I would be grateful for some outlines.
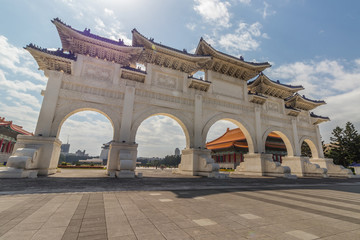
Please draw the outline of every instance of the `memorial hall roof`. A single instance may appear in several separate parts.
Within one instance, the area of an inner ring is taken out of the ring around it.
[[[296,93],[296,94],[285,99],[285,105],[288,107],[292,107],[298,109],[306,110],[308,111],[313,109],[321,105],[327,104],[322,100],[312,100],[307,98],[303,95],[301,96],[300,94]]]
[[[262,94],[280,98],[285,99],[291,96],[296,92],[305,89],[301,86],[294,86],[280,83],[279,81],[274,81],[268,78],[265,74],[261,73],[260,73],[258,77],[255,80],[248,82],[248,88],[251,92],[258,93],[262,93]]]
[[[9,133],[13,136],[10,136],[16,138],[17,133],[18,134],[29,135],[33,135],[33,134],[23,129],[22,126],[16,125],[11,122],[13,121],[6,121],[4,117],[0,117],[0,129],[3,128],[8,129],[8,133]],[[3,132],[3,130],[0,131]]]
[[[223,135],[216,139],[207,143],[206,144],[207,149],[214,150],[224,149],[232,147],[247,148],[248,148],[248,145],[246,141],[246,138],[242,131],[238,128],[233,129],[229,130],[229,127],[226,132]],[[283,142],[279,142],[267,141],[266,144],[267,147],[272,147],[280,149],[286,149],[285,145]],[[267,136],[273,139],[281,139],[281,137],[277,134],[273,132],[272,132]]]

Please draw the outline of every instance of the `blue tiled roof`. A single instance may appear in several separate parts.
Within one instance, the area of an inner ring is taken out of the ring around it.
[[[63,49],[59,49],[55,51],[49,50],[46,48],[42,48],[35,45],[31,43],[25,47],[25,49],[28,48],[36,49],[36,50],[49,54],[60,57],[65,58],[72,60],[76,60],[77,59],[75,55],[72,53],[68,53],[63,51]]]
[[[123,40],[116,41],[111,39],[106,38],[90,33],[90,29],[85,29],[84,31],[80,31],[73,28],[69,25],[68,25],[63,22],[58,18],[53,19],[53,22],[56,21],[64,25],[85,36],[98,40],[108,43],[113,44],[119,46],[129,46],[124,44]]]
[[[149,39],[143,35],[138,31],[137,30],[135,27],[132,31],[133,34],[135,32],[144,38],[151,42],[155,45],[171,50],[179,53],[187,55],[193,57],[211,57],[208,55],[204,55],[206,56],[200,55],[198,55],[189,53],[184,49],[183,51],[167,46],[160,43],[155,42],[152,38]],[[141,47],[143,47],[142,45]]]
[[[284,86],[290,88],[296,89],[298,88],[302,88],[303,90],[303,86],[300,85],[296,86],[286,84],[280,83],[280,81],[279,80],[275,81],[272,80],[265,75],[262,72],[258,75],[260,76],[264,76],[273,83],[278,84],[276,85]],[[249,82],[248,83],[247,85],[250,85],[254,83],[257,79],[257,78]]]
[[[319,118],[327,120],[330,120],[329,117],[325,117],[318,115],[317,115],[312,112],[310,113],[310,117]]]

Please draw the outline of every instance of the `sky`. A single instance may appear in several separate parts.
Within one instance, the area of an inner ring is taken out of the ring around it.
[[[264,72],[270,79],[289,84],[303,85],[305,89],[299,93],[313,99],[326,101],[328,105],[320,106],[314,110],[315,114],[330,117],[331,121],[320,125],[320,130],[324,141],[328,143],[332,130],[337,126],[344,127],[346,122],[350,120],[360,132],[360,49],[358,45],[360,41],[360,1],[354,0],[341,1],[329,0],[277,0],[273,1],[253,0],[184,0],[180,1],[168,0],[93,1],[89,0],[38,0],[34,1],[16,0],[0,0],[0,116],[12,121],[30,132],[34,132],[42,101],[41,90],[45,88],[47,80],[30,54],[22,48],[31,42],[43,48],[61,48],[61,42],[55,27],[49,20],[58,17],[67,24],[78,30],[90,28],[92,33],[112,39],[124,39],[126,44],[131,44],[131,31],[134,27],[145,36],[170,47],[194,52],[201,36],[216,49],[237,57],[243,56],[246,61],[263,62],[267,61],[273,66]],[[60,139],[71,144],[71,153],[80,148],[93,155],[99,155],[102,143],[112,140],[113,130],[107,118],[95,112],[80,112],[67,119],[63,125],[60,134]],[[148,157],[163,156],[173,154],[176,147],[183,149],[185,145],[185,137],[179,125],[169,117],[155,116],[144,121],[137,132],[136,141],[139,145],[138,156]],[[215,124],[209,131],[208,140],[214,139],[225,131],[227,127],[235,128],[231,123],[222,121]]]

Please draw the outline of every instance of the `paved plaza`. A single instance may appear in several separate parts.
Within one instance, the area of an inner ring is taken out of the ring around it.
[[[0,240],[22,239],[60,239],[176,239],[301,239],[305,240],[316,239],[360,239],[360,179],[318,179],[308,178],[290,179],[263,177],[259,178],[240,177],[227,179],[212,179],[174,175],[168,170],[137,170],[143,173],[143,179],[118,179],[106,178],[102,170],[75,170],[63,169],[61,173],[48,178],[26,179],[0,179]]]

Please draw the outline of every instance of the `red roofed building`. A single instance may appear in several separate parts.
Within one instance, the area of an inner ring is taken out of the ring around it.
[[[16,142],[17,136],[18,134],[27,135],[33,135],[33,134],[25,130],[20,126],[13,124],[12,121],[6,121],[4,117],[0,117],[0,163],[6,162],[10,155],[13,149]]]
[[[211,154],[216,163],[220,164],[220,168],[236,168],[240,163],[244,161],[244,156],[242,155],[248,153],[248,145],[245,136],[242,131],[238,128],[230,130],[229,127],[226,132],[220,137],[206,144],[207,149],[213,150]],[[275,161],[282,162],[282,156],[285,156],[287,154],[285,145],[281,138],[278,134],[272,132],[268,135],[265,146],[266,153],[273,154],[273,160]]]

